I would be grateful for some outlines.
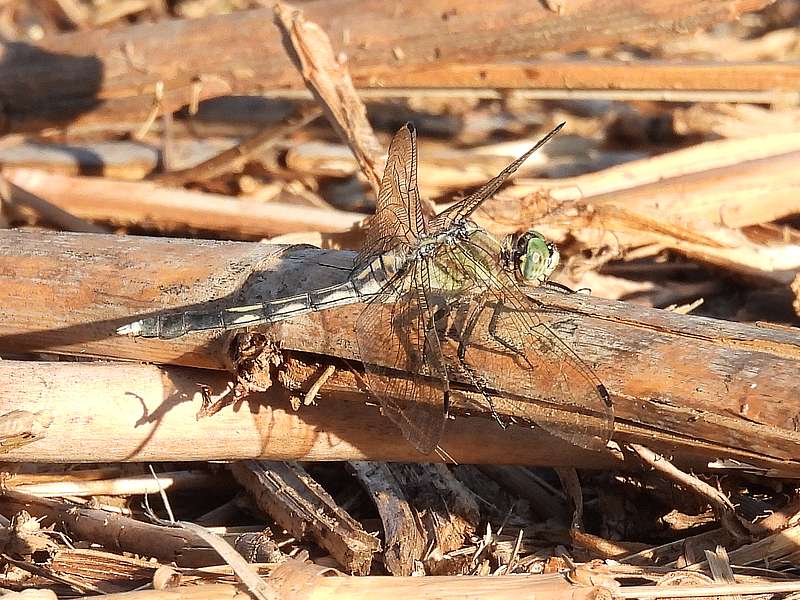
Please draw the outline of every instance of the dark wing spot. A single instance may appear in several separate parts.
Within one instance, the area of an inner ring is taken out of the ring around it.
[[[603,400],[607,407],[611,407],[612,405],[610,394],[607,389],[603,384],[596,384],[596,388],[600,396]]]

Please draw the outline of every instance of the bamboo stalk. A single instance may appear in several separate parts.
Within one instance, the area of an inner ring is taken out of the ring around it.
[[[258,244],[210,242],[0,231],[0,304],[7,308],[0,326],[0,352],[54,352],[221,368],[235,364],[245,342],[264,355],[239,374],[253,382],[272,382],[268,364],[283,362],[281,380],[302,396],[331,362],[338,367],[321,388],[321,410],[329,410],[326,397],[364,402],[360,381],[344,364],[359,365],[352,333],[360,306],[341,307],[259,329],[260,335],[230,338],[210,332],[171,340],[147,340],[115,336],[114,329],[134,318],[169,308],[206,307],[285,296],[343,280],[351,255],[298,248],[292,251]],[[796,374],[800,360],[800,338],[793,332],[658,311],[589,297],[531,289],[531,298],[549,308],[538,312],[587,363],[611,392],[616,414],[616,439],[652,445],[660,452],[708,457],[729,456],[776,474],[794,472],[800,440],[792,421]],[[115,383],[139,396],[155,393],[155,403],[163,402],[164,375],[153,371],[133,386],[128,373]],[[335,459],[388,456],[412,457],[378,444],[383,450],[365,452],[324,450],[324,442],[319,453]],[[296,459],[303,456],[302,440],[295,440],[276,456],[262,456],[271,459]],[[196,382],[205,381],[193,371],[182,376],[181,394],[197,395]],[[494,462],[484,453],[464,447],[458,462]],[[470,409],[468,392],[452,406],[458,424]],[[229,379],[210,375],[209,383],[219,398]],[[535,398],[536,391],[505,385],[500,391]],[[214,456],[244,457],[237,451],[212,444]],[[261,458],[260,447],[254,439],[244,456]],[[499,462],[524,462],[516,449]],[[65,382],[82,382],[85,376],[63,374]],[[548,460],[550,452],[538,457],[532,449],[527,461]],[[280,346],[282,355],[270,354],[270,342]],[[489,375],[501,383],[508,378],[496,373]],[[298,426],[291,414],[286,427]],[[486,369],[494,364],[487,356]]]
[[[405,442],[399,430],[373,406],[365,405],[366,396],[327,393],[317,405],[293,410],[286,391],[276,384],[265,393],[249,394],[243,404],[198,420],[197,415],[205,403],[204,390],[216,401],[230,390],[230,376],[217,371],[120,363],[60,363],[0,361],[0,426],[8,414],[23,409],[46,418],[48,423],[25,437],[27,443],[10,447],[0,435],[3,460],[17,462],[90,462],[234,460],[256,458],[268,460],[383,460],[407,462],[441,461],[436,454],[422,455]],[[583,450],[544,435],[538,428],[520,427],[502,432],[493,420],[460,418],[450,423],[441,444],[455,461],[467,463],[578,464],[599,468],[621,464],[613,455]]]
[[[387,597],[411,597],[423,600],[449,596],[458,597],[504,599],[515,600],[522,596],[532,596],[545,600],[553,600],[568,597],[574,600],[588,600],[597,596],[596,588],[579,586],[568,582],[562,575],[547,574],[512,577],[379,577],[341,577],[319,576],[298,583],[296,578],[287,580],[286,585],[278,587],[278,591],[293,595],[301,584],[307,592],[304,597],[310,600],[328,600],[340,598],[359,600],[383,600]],[[228,584],[213,584],[209,585],[185,586],[155,591],[148,590],[106,595],[112,600],[228,600],[233,597],[245,599],[244,592],[236,586]]]

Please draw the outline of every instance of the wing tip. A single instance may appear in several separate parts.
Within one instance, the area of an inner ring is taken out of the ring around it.
[[[395,146],[409,144],[414,148],[416,144],[416,129],[412,122],[407,122],[396,131],[390,143],[389,151],[390,153]]]

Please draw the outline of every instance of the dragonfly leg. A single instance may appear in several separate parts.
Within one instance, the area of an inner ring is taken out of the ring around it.
[[[499,332],[498,322],[499,316],[499,308],[496,308],[492,313],[488,327],[488,332],[491,337],[508,351],[517,354],[522,354],[522,349],[516,347],[511,340],[505,339]]]
[[[458,371],[468,379],[472,385],[480,392],[490,409],[491,414],[494,419],[503,429],[507,428],[507,423],[502,420],[496,410],[492,397],[486,390],[486,383],[475,368],[466,361],[466,354],[468,347],[468,341],[473,334],[479,320],[482,311],[482,307],[477,307],[472,309],[467,315],[460,332],[456,332],[454,338],[458,340],[459,344],[456,356],[458,361]]]
[[[436,326],[437,322],[449,313],[449,309],[444,307],[428,314],[421,327],[424,338],[423,352],[420,351],[419,345],[415,343],[414,336],[419,334],[415,328],[420,315],[418,311],[400,303],[397,307],[397,311],[393,316],[391,326],[395,332],[395,336],[402,346],[405,353],[411,360],[412,369],[419,374],[430,359],[425,357],[425,353],[435,353],[434,345],[438,348]],[[443,390],[443,415],[448,416],[451,401],[450,388],[446,386]],[[428,363],[428,376],[435,376],[436,367]],[[442,368],[447,369],[443,364]]]
[[[501,306],[496,305],[492,313],[488,327],[488,333],[494,341],[498,343],[510,353],[518,357],[525,362],[526,367],[532,371],[537,367],[526,357],[525,348],[520,346],[520,343],[503,336],[500,330],[498,323],[500,316],[500,311],[503,310]]]
[[[561,292],[567,294],[574,294],[579,292],[563,284],[551,280],[547,280],[541,283],[539,287]]]
[[[450,315],[450,307],[445,305],[438,309],[431,317],[431,322],[428,327],[435,329],[437,323],[446,318]],[[450,390],[448,388],[444,394],[443,400],[444,414],[448,416],[451,402]],[[426,334],[427,336],[427,329]]]
[[[563,309],[553,307],[548,305],[533,297],[527,296],[527,298],[536,308],[536,319],[541,322],[542,320],[548,328],[559,329],[564,329],[566,333],[572,335],[577,328],[575,317]],[[499,343],[503,344],[502,338],[494,332],[498,330],[497,322],[497,311],[495,311],[490,326],[490,332],[495,340]],[[555,286],[564,287],[567,292],[575,294],[578,292],[560,284],[554,284]],[[546,287],[553,282],[548,281],[543,284]],[[545,315],[549,317],[545,319],[541,318]],[[557,319],[558,315],[564,318]],[[519,353],[517,350],[512,351]]]
[[[586,287],[574,289],[564,284],[549,280],[547,280],[542,283],[538,286],[548,289],[568,294],[587,293],[591,293],[591,289]]]
[[[536,370],[536,365],[529,360],[526,355],[526,348],[520,347],[520,343],[503,336],[501,332],[501,327],[497,324],[500,317],[500,311],[504,309],[498,305],[492,312],[488,328],[488,332],[492,339],[498,343],[504,348],[524,361],[526,368],[532,371]],[[554,312],[562,312],[560,311],[551,311]]]

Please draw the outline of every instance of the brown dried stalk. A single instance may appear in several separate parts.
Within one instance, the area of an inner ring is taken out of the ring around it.
[[[274,7],[276,21],[284,36],[284,46],[303,77],[304,82],[323,108],[330,123],[341,138],[346,141],[374,192],[378,194],[385,161],[385,154],[367,119],[365,106],[356,93],[344,57],[336,58],[328,37],[318,25],[305,19],[300,11],[278,1]]]

